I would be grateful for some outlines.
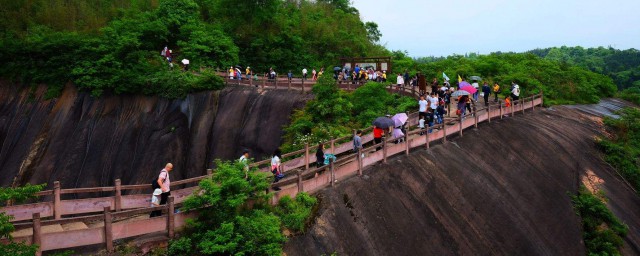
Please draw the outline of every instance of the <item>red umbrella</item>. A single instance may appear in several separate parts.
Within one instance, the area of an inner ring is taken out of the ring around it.
[[[462,87],[458,90],[461,90],[469,92],[471,94],[473,94],[477,92],[477,89],[472,86],[466,86]]]

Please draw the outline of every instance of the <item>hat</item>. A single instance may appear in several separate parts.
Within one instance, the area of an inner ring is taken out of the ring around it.
[[[158,188],[154,190],[153,195],[158,195],[162,194],[162,190],[159,188]]]

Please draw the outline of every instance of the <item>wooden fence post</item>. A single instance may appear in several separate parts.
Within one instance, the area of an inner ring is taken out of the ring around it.
[[[331,180],[330,183],[332,187],[333,187],[335,183],[335,178],[334,165],[334,161],[331,157],[329,160],[330,164],[330,176]]]
[[[303,188],[302,175],[302,170],[297,170],[296,175],[297,173],[297,181],[298,193],[304,192]]]
[[[465,116],[461,114],[459,118],[459,134],[461,138],[463,135],[463,122],[462,124],[463,120],[463,116]]]
[[[110,211],[110,207],[106,206],[105,208],[104,206],[104,230],[105,244],[107,252],[112,253],[114,252],[113,240],[112,227],[112,217]]]
[[[386,143],[387,145],[387,138],[389,137],[385,136],[383,139],[383,163],[387,163],[387,148]]]
[[[499,109],[500,119],[504,118],[503,117],[503,110],[501,102],[501,100],[499,100]]]
[[[409,155],[410,147],[410,140],[408,134],[406,134],[404,139],[405,141],[405,154],[408,155]]]
[[[473,111],[473,115],[475,123],[474,124],[474,128],[476,128],[477,130],[478,124],[478,116],[476,108],[474,107]]]
[[[122,206],[122,197],[121,184],[121,180],[119,179],[117,179],[114,181],[115,185],[115,198],[114,205],[115,211],[120,211]]]
[[[331,142],[331,153],[334,154],[335,154],[335,138],[332,137],[330,144]]]
[[[206,169],[206,174],[209,176],[211,176],[213,172],[213,169]]]
[[[61,186],[59,181],[54,181],[54,219],[58,220],[61,219],[61,198],[60,200],[61,192]]]
[[[428,127],[426,134],[426,141],[425,145],[426,149],[429,149],[430,147],[430,134],[429,130],[430,128],[432,132],[433,131],[433,127],[429,128]]]
[[[274,79],[275,87],[276,91],[278,88],[278,79],[277,75]]]
[[[287,91],[290,91],[292,82],[292,79],[289,79],[288,82],[288,86]]]
[[[358,164],[358,176],[362,176],[362,167],[363,163],[362,154],[362,148],[358,148],[357,156]]]
[[[490,105],[487,105],[487,109],[486,112],[487,110],[488,121],[490,124],[491,120],[491,116]]]
[[[525,98],[524,96],[521,102],[521,106],[523,115],[525,114],[525,101],[526,103]]]
[[[306,93],[305,92],[304,80],[305,81],[303,78],[301,85],[302,85],[302,94]]]
[[[534,105],[535,100],[535,96],[534,94],[531,98],[532,109],[532,113],[535,109],[535,103]]]
[[[446,139],[447,135],[446,130],[446,124],[444,120],[443,121],[442,125],[443,131],[443,142],[442,142],[443,144],[447,142]]]
[[[309,144],[307,141],[305,144],[305,170],[308,170],[309,168],[310,157],[309,154]]]
[[[38,245],[38,249],[36,253],[37,256],[39,256],[42,254],[41,237],[41,225],[40,214],[41,213],[37,212],[32,214],[33,224],[32,228],[33,228],[32,240],[32,244],[37,245]]]
[[[168,236],[171,240],[174,236],[175,224],[175,211],[174,198],[173,196],[169,196],[167,202],[168,207],[167,218],[167,228]]]

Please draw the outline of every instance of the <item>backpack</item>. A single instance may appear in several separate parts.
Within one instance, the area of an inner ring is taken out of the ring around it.
[[[152,186],[152,190],[154,190],[160,188],[161,188],[157,181],[157,178],[153,179],[153,180],[151,184]],[[163,170],[163,171],[160,172],[167,172]],[[164,179],[163,182],[164,184]]]

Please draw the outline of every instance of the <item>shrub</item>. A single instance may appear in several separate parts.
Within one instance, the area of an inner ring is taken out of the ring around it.
[[[620,222],[607,207],[603,201],[604,196],[602,193],[598,196],[594,195],[582,186],[577,195],[571,197],[576,212],[582,219],[583,236],[588,255],[620,255],[618,248],[623,245],[623,237],[628,233],[628,227]]]
[[[300,193],[296,195],[295,200],[290,198],[289,196],[285,196],[281,198],[277,207],[276,208],[276,212],[278,216],[280,216],[285,227],[295,232],[304,232],[308,221],[312,213],[313,209],[317,202],[317,199],[312,197],[305,193]]]

